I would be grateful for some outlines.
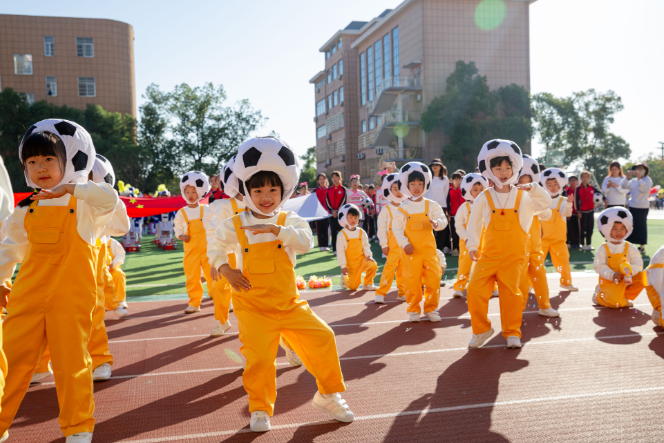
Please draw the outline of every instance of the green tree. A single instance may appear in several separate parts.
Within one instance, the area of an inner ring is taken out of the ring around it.
[[[316,147],[314,146],[307,149],[306,153],[299,158],[303,161],[301,170],[301,174],[299,179],[299,183],[307,182],[309,187],[317,187],[316,178],[316,166],[315,168],[316,160]]]
[[[528,92],[522,87],[513,84],[494,91],[489,90],[486,76],[480,76],[474,62],[458,61],[454,72],[447,78],[445,93],[433,99],[422,116],[421,122],[423,130],[429,133],[439,128],[450,141],[442,148],[442,158],[451,170],[457,169],[474,170],[477,164],[477,155],[485,142],[494,138],[501,138],[513,140],[522,147],[529,141],[532,133]]]

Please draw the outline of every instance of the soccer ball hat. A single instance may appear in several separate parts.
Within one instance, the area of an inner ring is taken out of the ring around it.
[[[621,241],[630,236],[633,230],[633,218],[631,213],[627,209],[620,207],[612,207],[601,212],[596,222],[599,230],[607,241]],[[622,223],[628,231],[624,238],[619,240],[611,237],[611,231],[615,222]]]
[[[483,190],[486,190],[488,187],[488,181],[485,177],[480,174],[476,173],[471,173],[466,175],[462,178],[461,189],[461,193],[463,198],[470,201],[474,201],[475,198],[471,194],[471,190],[475,184],[480,184],[483,186]]]
[[[183,175],[180,181],[180,186],[181,194],[184,199],[185,195],[185,189],[187,186],[191,186],[195,187],[198,197],[196,203],[205,198],[210,189],[209,179],[205,173],[198,171],[190,171]]]
[[[531,176],[532,183],[538,183],[540,179],[540,175],[539,164],[530,156],[526,154],[523,154],[523,167],[519,176],[519,178],[525,175]]]
[[[363,217],[363,212],[360,208],[353,204],[345,204],[339,209],[338,214],[338,220],[341,225],[345,224],[347,219],[349,210],[352,208],[354,208],[359,211],[359,220],[363,220],[364,216]]]
[[[478,156],[478,165],[479,171],[483,176],[492,181],[497,188],[501,190],[504,185],[510,185],[516,183],[523,167],[523,161],[522,152],[516,143],[506,140],[495,139],[484,144]],[[493,158],[507,156],[511,161],[512,165],[513,175],[504,183],[499,180],[493,173],[490,167],[490,162]]]
[[[424,191],[420,197],[425,195],[428,191],[430,187],[432,179],[432,175],[430,169],[424,164],[420,162],[409,162],[404,165],[401,168],[398,176],[399,188],[403,195],[407,198],[413,197],[408,188],[408,180],[411,173],[416,172],[422,173],[424,177]]]
[[[391,189],[393,184],[398,182],[399,173],[392,173],[387,175],[382,184],[380,193],[381,191],[384,198],[393,203],[398,205],[408,198],[402,192],[402,197],[398,198],[392,193]]]
[[[220,174],[220,178],[224,189],[224,193],[231,197],[234,197],[240,193],[237,178],[234,173],[233,169],[235,162],[236,156],[233,156],[226,164],[221,170]]]
[[[562,193],[564,188],[568,183],[568,178],[566,174],[562,169],[556,168],[549,168],[544,170],[541,174],[540,179],[540,185],[553,197],[554,197]],[[559,191],[555,194],[550,192],[546,186],[546,182],[550,179],[555,179],[558,183],[559,187]]]
[[[92,181],[96,183],[107,183],[111,185],[112,188],[115,184],[115,176],[113,168],[110,162],[104,157],[100,154],[96,154],[94,164],[92,170]]]

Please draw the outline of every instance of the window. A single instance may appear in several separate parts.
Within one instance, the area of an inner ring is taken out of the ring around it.
[[[325,56],[326,60],[330,58],[330,52],[328,51],[326,51]]]
[[[94,51],[93,38],[88,38],[76,37],[76,48],[78,57],[94,57]]]
[[[342,38],[340,38],[337,44],[337,48],[339,51],[342,47]]]
[[[338,63],[338,72],[339,76],[342,76],[343,74],[343,60],[340,60]]]
[[[367,76],[368,80],[367,85],[367,97],[369,102],[372,102],[374,98],[374,74],[373,51],[373,47],[369,47],[366,52],[367,62]]]
[[[389,78],[391,69],[390,50],[390,35],[388,32],[383,38],[383,60],[384,74],[384,78]]]
[[[343,103],[344,101],[344,89],[345,88],[341,87],[339,89],[339,99],[340,103]]]
[[[318,139],[322,138],[326,136],[326,126],[324,123],[323,125],[317,128],[317,137]]]
[[[377,116],[376,119],[376,127],[380,127],[382,123],[382,118],[381,116]]]
[[[327,84],[330,84],[332,80],[332,76],[331,71],[332,73],[331,69],[328,69],[327,72]]]
[[[95,78],[93,77],[78,77],[79,96],[84,97],[95,97],[96,93]]]
[[[33,75],[32,58],[32,54],[14,54],[14,73],[17,75]]]
[[[369,129],[370,131],[374,129],[375,129],[375,122],[374,118],[371,118],[367,121],[369,121]]]
[[[29,105],[33,105],[34,103],[34,94],[32,93],[21,93],[25,98],[28,101]]]
[[[366,103],[366,75],[365,58],[365,54],[363,53],[361,54],[360,55],[360,65],[361,87],[361,105],[367,104]]]
[[[328,110],[332,108],[333,106],[332,97],[331,93],[327,98],[328,102],[327,101],[328,105]]]
[[[47,57],[54,57],[55,55],[55,40],[53,36],[44,36],[44,55]]]
[[[47,76],[46,79],[46,95],[49,96],[53,96],[51,97],[57,96],[57,81],[56,77],[52,76]]]
[[[322,89],[322,88],[325,84],[325,79],[322,79],[322,80],[316,83],[315,86],[316,92],[317,92]]]
[[[393,65],[392,73],[393,77],[397,78],[400,74],[399,57],[399,30],[397,26],[392,32],[392,67]],[[397,80],[394,81],[397,82]]]
[[[382,72],[382,59],[381,40],[379,40],[374,44],[375,64],[375,81],[376,91],[379,91],[383,77]]]
[[[325,113],[326,108],[325,105],[325,99],[324,99],[316,103],[316,116],[319,116]]]
[[[336,64],[332,67],[332,79],[334,80],[338,78],[338,68]]]
[[[334,91],[333,94],[333,105],[336,106],[339,104],[338,95],[338,91]]]
[[[337,50],[336,45],[334,45],[333,47],[332,45],[331,51],[331,55],[334,55],[335,54]]]
[[[367,124],[366,120],[362,120],[361,123],[361,133],[363,133],[367,132]]]

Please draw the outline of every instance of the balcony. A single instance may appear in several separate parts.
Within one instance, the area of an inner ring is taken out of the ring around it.
[[[382,79],[381,83],[376,89],[374,101],[367,103],[367,108],[369,115],[374,115],[383,113],[389,110],[392,106],[397,95],[402,94],[422,94],[422,76],[402,76],[400,77],[389,77]]]
[[[376,130],[377,134],[373,142],[372,148],[376,146],[388,146],[396,139],[405,137],[411,130],[420,126],[420,122],[422,110],[403,110],[393,109],[380,115],[380,124]]]
[[[380,180],[378,173],[382,168],[383,162],[395,162],[399,168],[404,164],[411,161],[424,161],[422,147],[405,147],[400,149],[391,147],[387,148],[377,148],[376,152],[379,156],[359,160],[360,175],[363,177],[370,177],[374,183],[379,184]]]
[[[360,151],[365,149],[369,149],[373,148],[376,137],[379,131],[377,128],[373,130],[362,134],[358,138],[358,150]]]
[[[344,123],[344,113],[339,113],[327,118],[326,123],[326,133],[329,134],[338,130],[344,128],[345,124]]]
[[[318,148],[316,151],[316,160],[318,163],[327,161],[339,157],[344,156],[346,152],[345,147],[345,140],[341,139],[324,147]]]

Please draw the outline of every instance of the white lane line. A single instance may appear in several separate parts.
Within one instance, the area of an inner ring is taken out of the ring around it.
[[[200,335],[192,335],[169,337],[159,337],[138,339],[118,340],[109,340],[108,343],[111,344],[122,343],[135,342],[150,341],[161,340],[176,339],[191,338],[210,337],[210,334],[202,334]],[[228,332],[224,335],[238,335],[238,332]]]
[[[551,402],[570,401],[584,399],[635,394],[642,394],[663,391],[664,386],[657,386],[653,387],[640,388],[578,394],[503,401],[437,408],[430,408],[419,410],[403,411],[354,417],[356,421],[368,421],[416,415],[424,415],[465,410],[531,404]],[[191,440],[224,436],[252,432],[247,428],[231,430],[194,434],[133,440],[122,440],[133,443],[158,443],[191,439]],[[331,420],[311,422],[295,423],[281,425],[272,425],[271,430],[291,429],[310,426],[333,424],[338,422]]]

